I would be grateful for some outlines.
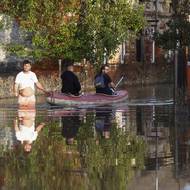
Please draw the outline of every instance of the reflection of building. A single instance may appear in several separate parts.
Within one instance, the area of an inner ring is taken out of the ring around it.
[[[160,168],[156,176],[155,171],[148,171],[142,172],[140,176],[139,175],[134,178],[129,184],[127,189],[130,190],[184,190],[180,188],[179,189],[179,184],[174,175],[173,174],[173,168],[172,166],[168,166],[166,167]],[[157,184],[158,181],[158,186],[156,186]]]
[[[145,129],[145,135],[147,140],[148,146],[147,169],[148,167],[153,168],[158,164],[160,166],[166,165],[170,164],[174,162],[171,144],[171,137],[172,135],[170,129],[173,123],[171,118],[167,116],[171,114],[169,113],[167,109],[165,110],[162,108],[160,111],[159,107],[152,106],[152,114],[151,119],[149,125],[150,126]],[[155,166],[151,166],[152,163]]]
[[[176,133],[175,137],[176,137],[175,141],[176,145],[175,152],[177,171],[178,171],[177,174],[179,178],[186,179],[187,181],[185,182],[189,181],[190,175],[189,166],[190,168],[190,134],[189,121],[189,117],[187,113],[181,114],[181,110],[180,113],[180,115],[177,115],[176,118],[177,122],[176,127]],[[184,109],[184,107],[183,107],[179,108],[178,109]]]
[[[147,133],[146,139],[148,146],[148,153],[146,161],[146,168],[149,169],[154,169],[158,166],[159,167],[174,163],[174,160],[172,151],[170,143],[170,139],[169,128],[164,127],[160,126],[161,127],[156,127],[146,131]]]
[[[170,127],[173,123],[172,121],[172,117],[169,117],[171,114],[169,109],[164,109],[163,106],[160,110],[159,106],[153,106],[136,106],[135,109],[135,113],[134,110],[130,113],[131,110],[129,108],[128,121],[129,125],[130,123],[131,130],[135,131],[137,135],[142,136],[144,139],[147,145],[146,167],[146,169],[155,169],[156,165],[156,161],[158,161],[159,166],[168,165],[166,164],[172,163],[174,162],[171,144],[171,138],[172,134],[170,132]]]
[[[135,114],[136,120],[136,124],[139,129],[137,129],[138,134],[143,136],[143,137],[146,142],[147,146],[147,150],[145,166],[145,171],[139,171],[133,180],[129,184],[128,189],[131,190],[135,189],[136,190],[151,190],[155,189],[160,190],[180,190],[178,181],[175,177],[175,169],[174,164],[175,162],[173,150],[174,142],[173,143],[174,137],[173,131],[174,127],[173,122],[173,113],[171,109],[168,109],[168,106],[156,106],[137,106]]]
[[[146,166],[146,170],[142,172],[139,172],[133,180],[129,185],[129,190],[150,190],[154,189],[163,190],[189,190],[190,186],[190,148],[190,136],[189,119],[185,113],[182,114],[181,112],[184,108],[178,112],[175,125],[173,119],[170,120],[169,114],[162,110],[160,112],[159,107],[155,109],[155,115],[154,120],[149,119],[147,121],[147,116],[142,120],[146,120],[147,125],[144,125],[145,137],[148,147],[148,156]]]

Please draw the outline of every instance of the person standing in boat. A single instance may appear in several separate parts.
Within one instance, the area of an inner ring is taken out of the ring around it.
[[[114,90],[115,92],[115,85],[112,81],[112,80],[108,74],[110,70],[109,65],[108,66],[107,64],[102,66],[99,73],[95,76],[95,80],[94,84],[96,89],[96,93],[101,93],[109,95],[113,95],[115,94]]]
[[[62,82],[62,87],[61,92],[69,95],[79,96],[80,95],[81,87],[78,77],[75,75],[73,71],[74,71],[73,62],[72,60],[65,60],[66,71],[63,72],[61,76]]]
[[[20,107],[26,107],[28,108],[35,107],[35,101],[36,103],[35,94],[35,86],[39,89],[45,93],[47,93],[47,92],[38,80],[36,75],[35,73],[31,71],[31,62],[28,60],[24,60],[23,63],[23,71],[17,74],[15,81],[14,88],[14,93],[17,98],[18,96],[18,102]]]

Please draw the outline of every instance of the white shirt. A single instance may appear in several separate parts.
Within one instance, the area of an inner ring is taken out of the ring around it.
[[[37,81],[38,83],[38,80],[35,73],[31,71],[27,72],[29,73],[24,73],[22,70],[21,72],[17,74],[15,81],[15,83],[19,85],[19,90],[21,90],[27,87],[31,87],[34,91],[35,89],[35,85],[34,85]]]
[[[25,141],[29,141],[31,143],[36,140],[36,139],[38,135],[37,131],[35,131],[34,123],[31,127],[27,127],[23,125],[21,125],[19,126],[20,130],[16,132],[16,136],[17,140],[21,141],[21,142]]]

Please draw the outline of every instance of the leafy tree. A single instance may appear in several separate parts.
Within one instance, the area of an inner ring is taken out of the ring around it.
[[[14,50],[15,44],[9,48],[16,52],[19,50],[27,50],[27,53],[39,58],[43,57],[62,58],[71,58],[77,60],[84,58],[93,62],[102,61],[104,54],[108,58],[115,53],[119,44],[126,40],[129,33],[137,33],[143,26],[143,8],[136,4],[132,4],[125,0],[119,0],[115,1],[111,0],[38,0],[2,0],[0,3],[0,12],[9,15],[17,21],[23,30],[27,31],[26,36],[27,38],[29,33],[32,40],[32,45],[27,48],[20,46],[15,49]]]
[[[178,51],[178,58],[177,79],[177,87],[184,89],[185,89],[186,85],[186,57],[185,48],[189,46],[190,46],[190,22],[189,18],[190,12],[190,1],[188,0],[172,0],[172,5],[173,13],[170,21],[167,23],[168,29],[162,33],[157,34],[156,37],[156,41],[159,46],[165,49],[169,50],[173,50],[177,49]]]
[[[108,58],[116,52],[118,47],[123,41],[127,39],[129,33],[135,33],[139,31],[143,26],[144,21],[143,18],[143,9],[139,6],[135,6],[131,5],[128,1],[124,0],[113,1],[103,0],[96,0],[92,1],[86,1],[83,4],[83,9],[81,10],[81,14],[78,31],[77,32],[77,38],[80,39],[79,49],[81,54],[85,57],[90,60],[102,62],[104,55]]]
[[[29,34],[32,41],[32,45],[27,48],[34,50],[27,53],[33,53],[33,56],[38,57],[60,57],[58,58],[67,57],[72,57],[72,51],[67,51],[72,45],[73,41],[73,37],[76,30],[76,26],[77,18],[75,15],[77,10],[77,1],[53,0],[47,0],[21,1],[3,0],[0,7],[2,7],[2,12],[7,14],[14,18],[18,22],[22,29],[26,31],[24,34],[27,39]],[[17,45],[15,51],[22,50],[24,47]],[[15,44],[11,44],[10,48],[15,49]]]
[[[166,30],[162,33],[158,33],[156,37],[157,41],[157,44],[165,49],[169,49],[172,50],[176,49],[176,46],[183,48],[190,45],[190,23],[189,19],[190,11],[190,1],[188,0],[179,0],[181,1],[176,0],[172,0],[172,5],[173,13],[171,19],[167,24],[167,30]]]

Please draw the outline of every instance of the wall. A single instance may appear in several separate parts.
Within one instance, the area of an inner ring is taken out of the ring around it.
[[[17,23],[15,22],[10,21],[10,19],[9,18],[2,15],[0,16],[0,20],[2,20],[4,24],[3,30],[2,28],[0,31],[0,73],[5,72],[11,72],[17,70],[18,70],[19,67],[22,60],[17,57],[12,55],[5,50],[5,45],[11,43],[25,43],[19,30],[19,27]]]

